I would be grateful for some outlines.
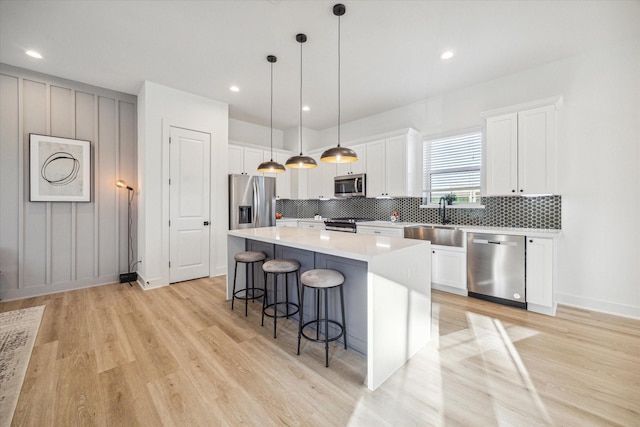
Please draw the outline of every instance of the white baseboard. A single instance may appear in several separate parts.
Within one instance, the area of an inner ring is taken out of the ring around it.
[[[464,296],[468,296],[468,292],[467,289],[462,289],[445,285],[438,284],[432,282],[431,285],[432,289],[434,289],[442,291],[459,295]]]
[[[557,304],[553,304],[553,306],[551,307],[544,306],[531,303],[527,303],[527,310],[530,311],[534,312],[551,316],[555,316],[556,312]]]
[[[637,319],[640,319],[640,306],[629,305],[599,300],[572,295],[558,293],[556,296],[559,304],[615,315]]]
[[[85,279],[69,282],[61,282],[47,285],[43,284],[35,286],[31,286],[0,291],[0,298],[3,301],[8,301],[53,294],[63,292],[92,287],[115,283],[119,283],[119,274],[101,276],[96,278]]]

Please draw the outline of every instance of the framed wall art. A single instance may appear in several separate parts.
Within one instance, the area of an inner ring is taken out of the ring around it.
[[[91,194],[91,170],[90,141],[70,139],[36,134],[30,134],[30,201],[90,202]]]

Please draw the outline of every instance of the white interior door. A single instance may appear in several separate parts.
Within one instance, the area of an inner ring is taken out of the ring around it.
[[[211,138],[210,134],[180,128],[170,127],[170,254],[170,283],[209,276],[210,230],[210,152]]]

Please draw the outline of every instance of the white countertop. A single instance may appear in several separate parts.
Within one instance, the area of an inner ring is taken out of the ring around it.
[[[287,246],[310,251],[368,262],[377,256],[384,255],[418,245],[429,244],[425,241],[382,236],[301,228],[275,227],[266,227],[241,230],[229,230],[227,235],[248,239]]]
[[[561,230],[555,229],[537,229],[525,228],[503,227],[478,226],[470,225],[453,225],[449,224],[444,226],[447,227],[454,227],[469,232],[494,233],[514,235],[522,235],[532,237],[558,238],[561,234]],[[441,224],[431,224],[411,222],[372,221],[361,222],[360,225],[365,226],[392,228],[402,228],[415,225],[436,226],[443,227]],[[315,220],[312,218],[284,218],[281,220],[312,222],[323,222],[324,220]]]

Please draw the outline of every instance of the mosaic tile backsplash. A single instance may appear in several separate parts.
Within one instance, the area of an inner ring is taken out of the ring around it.
[[[481,202],[485,209],[447,209],[447,214],[450,224],[541,229],[561,229],[561,196],[540,196],[534,197],[507,196],[503,197],[483,197]],[[407,198],[390,199],[354,198],[320,201],[322,200],[276,200],[276,210],[288,218],[312,218],[317,211],[324,218],[350,217],[369,218],[380,220],[388,220],[394,209],[398,211],[402,222],[441,223],[437,208],[420,208],[422,198]]]

